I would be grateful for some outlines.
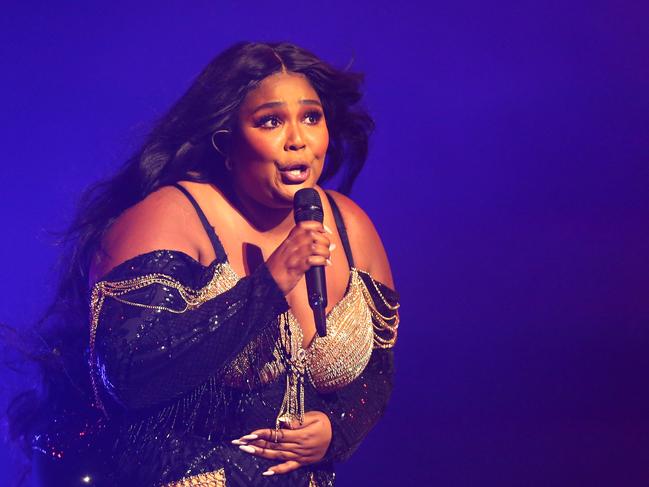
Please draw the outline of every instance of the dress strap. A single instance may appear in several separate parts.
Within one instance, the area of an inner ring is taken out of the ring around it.
[[[192,203],[211,242],[218,262],[224,261],[227,257],[224,249],[214,229],[210,224],[200,206],[190,192],[178,183],[174,183],[173,186],[180,190],[188,199]]]
[[[354,267],[354,262],[352,252],[343,218],[339,208],[337,204],[333,198],[329,193],[325,192],[326,195],[331,206],[337,229],[340,236],[341,240],[348,262],[349,267],[352,268]]]

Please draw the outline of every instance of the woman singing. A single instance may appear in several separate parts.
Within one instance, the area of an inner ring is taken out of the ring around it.
[[[67,321],[44,334],[51,358],[44,367],[45,395],[31,416],[39,419],[21,432],[32,440],[36,470],[43,485],[232,486],[272,485],[329,486],[334,482],[334,463],[348,458],[383,413],[391,391],[393,347],[398,324],[398,300],[385,251],[370,219],[353,201],[339,192],[325,191],[318,185],[339,174],[341,193],[348,193],[365,160],[372,121],[359,106],[360,75],[336,70],[303,49],[290,44],[239,43],[217,56],[154,128],[144,144],[115,177],[95,187],[84,199],[71,231],[74,243],[59,295]],[[304,274],[312,266],[325,266],[327,289],[327,335],[318,337],[307,295]],[[295,223],[292,198],[301,188],[315,188],[321,199],[325,220]],[[26,397],[16,400],[11,416],[17,418]]]

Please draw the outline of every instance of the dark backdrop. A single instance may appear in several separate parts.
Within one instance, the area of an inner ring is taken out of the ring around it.
[[[647,392],[649,303],[648,159],[649,151],[649,6],[641,1],[488,2],[473,0],[435,3],[367,1],[319,2],[11,2],[0,15],[1,173],[2,238],[1,321],[24,327],[39,314],[52,290],[50,269],[57,254],[46,231],[63,227],[81,190],[119,165],[135,148],[150,125],[183,92],[200,69],[218,52],[238,40],[288,40],[305,46],[335,64],[366,72],[366,102],[378,122],[369,159],[352,195],[374,219],[387,247],[403,304],[395,392],[387,414],[350,462],[340,467],[339,485],[526,486],[637,486],[649,484],[649,400]],[[0,478],[7,479],[12,470],[4,447]]]

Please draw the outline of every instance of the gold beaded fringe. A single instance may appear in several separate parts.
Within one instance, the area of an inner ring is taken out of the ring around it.
[[[96,406],[104,410],[100,397],[97,379],[95,342],[100,313],[106,297],[134,306],[180,314],[199,307],[207,301],[235,286],[239,278],[228,262],[215,266],[214,274],[207,285],[197,291],[164,274],[156,273],[120,281],[98,281],[93,288],[90,301],[91,316],[90,321],[89,365]],[[339,340],[357,335],[371,320],[373,328],[373,348],[385,349],[393,347],[396,341],[399,323],[398,304],[391,306],[370,274],[357,268],[351,268],[349,292],[331,311],[327,318],[331,331],[338,330]],[[291,349],[298,353],[290,352],[291,371],[287,375],[284,399],[278,415],[276,425],[296,419],[301,422],[304,414],[304,375],[307,368],[312,380],[328,367],[324,355],[332,346],[332,337],[317,338],[308,352],[301,348],[302,333],[299,325],[290,311],[280,317],[281,350],[274,350],[275,362],[267,365],[266,375],[269,382],[286,368],[281,356]],[[122,297],[131,291],[138,290],[154,284],[163,285],[177,290],[185,304],[184,308],[179,310],[160,305],[151,305],[130,301]],[[357,342],[357,350],[342,362],[348,362],[344,369],[348,371],[344,376],[352,381],[361,371],[349,366],[353,363],[366,365],[372,349],[366,349]],[[386,308],[391,311],[390,316],[382,314],[377,308],[371,295],[359,273],[367,275]],[[328,386],[335,388],[340,381],[345,382],[344,377],[339,378]],[[353,341],[366,341],[359,335]],[[325,369],[317,372],[318,364]],[[328,388],[324,379],[320,385]],[[290,329],[292,337],[285,331]],[[371,315],[365,314],[368,308]],[[360,318],[363,324],[356,322]],[[363,299],[359,299],[359,291]]]
[[[196,487],[194,486],[203,487],[226,487],[226,481],[224,469],[222,468],[215,471],[203,473],[189,477],[185,477],[177,481],[166,484],[161,487]]]
[[[204,287],[198,290],[185,286],[173,278],[162,273],[155,273],[120,281],[99,281],[93,287],[90,300],[89,363],[91,382],[96,406],[105,412],[99,393],[99,388],[97,381],[95,341],[101,310],[106,297],[110,297],[120,302],[137,307],[158,310],[162,310],[178,314],[200,307],[203,303],[232,288],[238,282],[239,278],[229,264],[223,263],[216,266],[212,278]],[[121,297],[132,291],[141,289],[154,284],[170,287],[177,290],[185,305],[183,309],[179,310],[160,305],[151,305],[130,301]]]

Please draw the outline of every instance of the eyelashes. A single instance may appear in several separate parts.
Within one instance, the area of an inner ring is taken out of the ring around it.
[[[272,129],[277,127],[281,124],[281,120],[277,116],[273,115],[265,115],[255,120],[254,125],[257,128]]]
[[[314,111],[307,112],[305,115],[305,120],[310,119],[310,124],[314,125],[318,123],[323,117],[323,113],[321,111],[313,110]]]
[[[254,127],[270,130],[279,127],[283,122],[282,118],[276,114],[269,114],[258,118],[254,122]],[[317,125],[322,119],[324,115],[321,111],[315,110],[304,113],[302,121],[308,125]]]

